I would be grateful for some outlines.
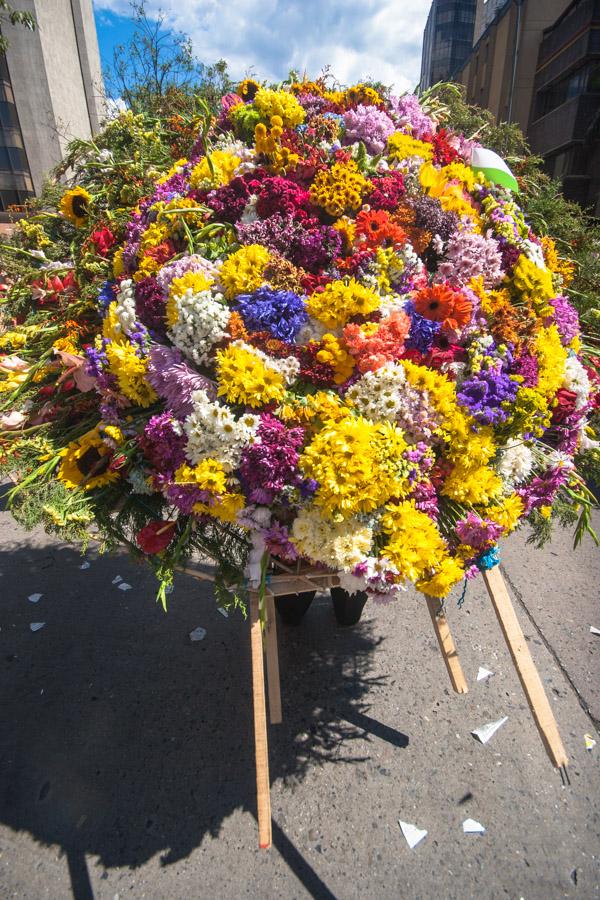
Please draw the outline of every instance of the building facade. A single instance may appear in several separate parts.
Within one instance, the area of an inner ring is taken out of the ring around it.
[[[600,0],[574,0],[555,23],[544,31],[539,49],[535,74],[535,89],[528,132],[528,136],[532,151],[544,157],[548,174],[562,181],[564,195],[591,210],[596,216],[600,216]]]
[[[420,84],[422,91],[437,82],[450,80],[469,54],[472,46],[477,0],[433,0],[424,32]]]
[[[4,33],[9,43],[6,55],[0,58],[0,212],[13,205],[21,205],[27,198],[40,191],[45,175],[62,160],[67,143],[75,137],[88,139],[98,130],[104,114],[102,75],[94,17],[91,0],[19,0],[18,8],[31,12],[36,20],[36,29],[32,32],[21,27],[5,26]]]
[[[456,80],[465,84],[468,102],[490,109],[498,122],[502,121],[517,122],[525,133],[528,128],[533,97],[538,53],[544,30],[553,24],[568,6],[568,0],[508,0],[491,8],[487,14],[485,8],[494,0],[478,0],[477,21],[488,24],[477,39],[461,70],[456,74]]]

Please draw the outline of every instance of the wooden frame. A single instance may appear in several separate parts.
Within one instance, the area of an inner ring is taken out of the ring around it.
[[[280,724],[282,719],[275,605],[275,597],[309,590],[322,591],[339,585],[340,580],[337,574],[298,564],[295,569],[274,561],[280,572],[268,576],[261,609],[261,598],[257,589],[249,591],[256,771],[259,848],[264,849],[271,847],[271,815],[265,677],[266,666],[270,724]],[[483,573],[484,581],[535,722],[551,762],[566,776],[567,757],[552,710],[520,626],[500,569],[496,567]],[[426,601],[442,657],[454,691],[461,694],[467,693],[468,688],[442,602],[427,596]],[[211,574],[187,567],[180,570],[202,580],[214,580]]]

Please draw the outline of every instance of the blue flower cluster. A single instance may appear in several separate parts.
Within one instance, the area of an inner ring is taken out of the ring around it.
[[[269,287],[262,287],[251,294],[243,294],[238,296],[235,310],[242,316],[245,325],[249,331],[268,331],[275,337],[283,341],[293,342],[301,329],[308,319],[304,301],[301,297],[290,291],[274,290]]]
[[[409,334],[405,343],[406,349],[413,349],[417,350],[421,353],[427,353],[431,347],[434,339],[441,326],[440,322],[428,319],[422,316],[416,312],[412,301],[408,301],[405,305],[404,310],[410,317],[411,321],[411,325]]]
[[[511,379],[501,368],[493,367],[483,369],[479,372],[466,379],[457,393],[457,401],[468,408],[472,416],[479,422],[485,425],[502,423],[507,420],[510,405],[514,402],[519,386],[517,382]]]

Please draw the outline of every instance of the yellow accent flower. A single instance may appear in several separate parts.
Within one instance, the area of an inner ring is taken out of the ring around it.
[[[226,297],[233,300],[238,294],[252,292],[261,286],[265,269],[270,260],[269,251],[261,245],[256,244],[244,246],[230,256],[223,264],[219,276],[224,288]]]
[[[227,475],[221,463],[211,458],[205,458],[194,467],[184,464],[179,467],[175,473],[175,483],[179,484],[192,485],[198,489],[208,491],[216,496],[227,493]]]
[[[133,276],[134,281],[138,282],[149,276],[156,274],[162,266],[162,264],[152,257],[144,256],[140,262],[137,270]]]
[[[512,285],[522,298],[532,303],[539,316],[544,317],[552,315],[553,307],[547,302],[555,296],[551,272],[547,269],[538,266],[522,253],[513,269]]]
[[[310,188],[310,197],[312,202],[323,208],[332,216],[339,217],[346,212],[358,210],[362,204],[364,196],[371,192],[373,187],[369,181],[363,177],[354,161],[344,162],[335,162],[330,169],[323,169],[318,171]]]
[[[343,384],[351,375],[355,366],[355,362],[353,358],[344,348],[338,338],[331,334],[325,334],[322,339],[322,348],[317,352],[316,357],[319,362],[331,365],[335,372],[334,381],[337,384]]]
[[[403,501],[388,504],[381,519],[383,533],[389,537],[382,551],[383,556],[387,557],[398,570],[402,579],[407,579],[414,582],[431,574],[447,556],[447,545],[431,518],[416,508],[412,501]]]
[[[120,277],[124,272],[123,252],[125,251],[121,248],[116,251],[113,257],[112,268],[113,272],[113,276],[116,278]]]
[[[65,192],[60,202],[59,211],[77,227],[81,227],[87,223],[89,211],[89,204],[91,200],[91,195],[83,188],[78,186]]]
[[[523,499],[517,494],[512,494],[503,500],[501,504],[488,507],[484,514],[493,521],[504,528],[504,533],[507,534],[514,530],[523,515],[524,509]]]
[[[381,297],[374,291],[362,285],[353,278],[347,282],[341,281],[335,281],[326,285],[323,291],[313,293],[307,301],[307,309],[310,315],[322,322],[327,328],[335,328],[345,324],[353,317],[357,315],[365,315],[378,309],[381,304]]]
[[[395,132],[388,137],[387,148],[387,153],[392,159],[399,160],[408,159],[412,157],[417,157],[421,158],[425,161],[430,161],[433,157],[433,148],[430,143],[416,139],[402,132]],[[444,177],[444,184],[446,180]]]
[[[159,398],[151,386],[145,379],[148,364],[148,360],[138,357],[133,346],[128,343],[119,343],[112,341],[106,348],[106,353],[111,373],[117,378],[120,390],[129,400],[142,407],[148,407]]]
[[[241,161],[240,157],[228,151],[216,150],[204,157],[192,170],[190,178],[190,186],[194,189],[205,189],[217,187],[228,184],[232,179]]]
[[[274,116],[279,116],[284,128],[294,128],[305,120],[305,110],[299,103],[294,95],[285,91],[276,91],[264,88],[260,88],[255,95],[253,103],[256,109],[264,120],[270,122]]]
[[[541,327],[535,341],[535,350],[538,360],[538,368],[539,372],[537,390],[548,398],[553,397],[562,385],[568,352],[567,348],[562,346],[560,334],[556,325],[552,324],[547,328]]]
[[[0,338],[0,348],[11,347],[15,349],[21,348],[25,346],[27,342],[27,337],[25,333],[14,331],[7,331]]]
[[[54,341],[52,345],[53,349],[63,352],[74,354],[78,354],[79,350],[78,346],[70,336],[65,336]]]
[[[342,102],[346,105],[353,105],[360,104],[368,106],[372,105],[376,106],[382,103],[382,99],[376,90],[362,83],[359,83],[350,87],[343,92],[342,97]]]
[[[163,224],[158,224],[154,222],[150,224],[146,230],[142,233],[140,241],[140,253],[143,255],[149,250],[159,245],[169,237],[169,230],[167,226]]]
[[[452,587],[460,581],[464,576],[464,566],[460,560],[452,557],[446,557],[443,561],[433,577],[418,581],[416,586],[418,590],[427,595],[439,598],[443,598],[447,596]]]
[[[216,364],[218,391],[218,396],[225,396],[228,403],[239,403],[255,408],[267,405],[272,402],[279,403],[284,398],[286,387],[285,378],[275,367],[271,368],[256,354],[246,347],[235,344],[231,344],[224,349],[218,351],[216,355]]]
[[[246,78],[237,86],[236,93],[245,101],[252,102],[261,86],[257,81],[251,78]]]
[[[97,427],[89,431],[60,451],[62,459],[56,476],[70,489],[81,488],[85,490],[92,490],[113,482],[119,478],[119,473],[109,469],[110,457],[110,452],[100,436],[99,428]]]
[[[158,178],[156,183],[160,185],[165,183],[171,178],[180,172],[187,163],[187,158],[182,158],[173,163],[173,164],[169,170],[159,178]]]
[[[283,132],[281,116],[273,116],[271,120],[271,129],[267,130],[266,126],[262,123],[258,123],[255,128],[255,154],[267,157],[269,165],[269,170],[275,174],[279,174],[288,169],[295,167],[299,160],[299,155],[282,146],[281,139]]]

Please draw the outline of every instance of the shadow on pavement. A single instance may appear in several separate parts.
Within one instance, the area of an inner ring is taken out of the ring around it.
[[[52,545],[39,548],[19,544],[0,554],[0,647],[2,730],[0,736],[0,820],[15,831],[25,830],[45,844],[59,845],[66,854],[75,898],[93,897],[84,856],[97,856],[104,867],[137,867],[159,852],[163,866],[187,857],[207,835],[218,836],[223,822],[236,808],[256,811],[248,623],[236,612],[226,621],[215,609],[210,587],[181,576],[166,616],[154,601],[155,584],[152,575],[123,556],[93,557],[90,569],[80,571],[81,557],[73,549]],[[279,627],[284,724],[270,729],[271,781],[301,779],[309,766],[324,760],[352,764],[368,758],[357,753],[352,740],[375,735],[400,747],[408,745],[408,737],[368,717],[368,691],[376,680],[369,676],[371,655],[377,644],[367,622],[347,631],[336,628],[329,600],[316,601],[299,629]],[[316,897],[333,896],[275,822],[274,845],[309,892]],[[202,643],[190,643],[188,633],[200,623],[208,632]],[[125,593],[111,583],[117,573],[133,587]],[[26,600],[31,591],[43,592],[42,600],[34,605]],[[46,621],[42,631],[30,632],[31,621]],[[257,840],[255,832],[248,830],[247,843]]]

